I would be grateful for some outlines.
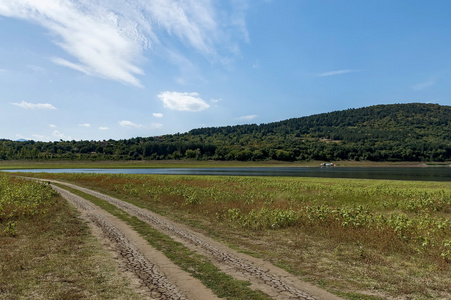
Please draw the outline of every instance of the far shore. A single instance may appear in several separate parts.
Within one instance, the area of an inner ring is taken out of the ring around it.
[[[223,168],[230,167],[318,167],[325,161],[297,161],[293,162],[273,161],[248,161],[244,162],[238,161],[216,161],[210,160],[206,161],[186,160],[151,160],[129,161],[69,161],[59,160],[51,161],[29,160],[5,160],[0,162],[0,169],[8,170],[15,169],[38,169],[61,168],[131,168],[212,168],[219,167]],[[383,162],[361,161],[333,161],[327,163],[333,163],[335,167],[451,167],[451,162]]]

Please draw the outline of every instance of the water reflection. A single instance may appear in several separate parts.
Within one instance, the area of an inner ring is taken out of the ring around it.
[[[117,169],[37,169],[5,170],[9,172],[36,172],[59,173],[94,173],[117,174],[149,174],[172,175],[211,175],[234,176],[279,176],[302,177],[348,178],[375,179],[404,180],[439,181],[451,181],[451,168],[445,167],[429,167],[423,168],[401,167],[338,167],[330,168],[308,167],[249,167],[247,168],[181,168]]]

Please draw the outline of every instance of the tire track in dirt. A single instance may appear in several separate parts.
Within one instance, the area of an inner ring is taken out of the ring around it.
[[[182,224],[177,223],[157,214],[129,203],[80,186],[58,181],[50,181],[65,185],[102,199],[122,209],[131,215],[136,217],[152,226],[161,232],[181,242],[187,247],[200,253],[210,258],[214,264],[218,267],[225,273],[238,279],[250,281],[253,288],[258,289],[266,293],[275,299],[292,299],[315,300],[327,299],[334,300],[340,298],[310,284],[299,280],[294,276],[283,270],[267,262],[236,251],[225,246],[204,235],[193,230]]]
[[[140,280],[142,287],[146,289],[149,299],[175,300],[196,299],[219,299],[200,282],[171,262],[160,252],[154,249],[131,228],[122,221],[86,200],[79,196],[73,194],[60,187],[52,186],[60,195],[74,205],[80,212],[85,220],[96,226],[109,241],[113,246],[117,255],[121,259],[121,264],[125,270],[133,274]]]

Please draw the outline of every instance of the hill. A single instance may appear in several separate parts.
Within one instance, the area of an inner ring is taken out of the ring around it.
[[[186,133],[170,135],[114,141],[65,141],[48,143],[29,141],[22,142],[0,141],[0,159],[50,159],[54,158],[77,159],[175,159],[260,160],[271,159],[292,161],[297,160],[361,160],[384,161],[438,161],[451,160],[451,107],[434,104],[411,103],[407,104],[381,105],[337,111],[265,124],[255,124],[194,129]]]

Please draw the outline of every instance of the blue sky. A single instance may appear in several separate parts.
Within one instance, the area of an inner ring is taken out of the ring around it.
[[[0,0],[0,138],[15,140],[23,138],[42,141],[123,139],[186,132],[193,128],[255,123],[266,123],[331,111],[382,104],[417,102],[451,105],[451,0],[383,0],[117,0]]]

